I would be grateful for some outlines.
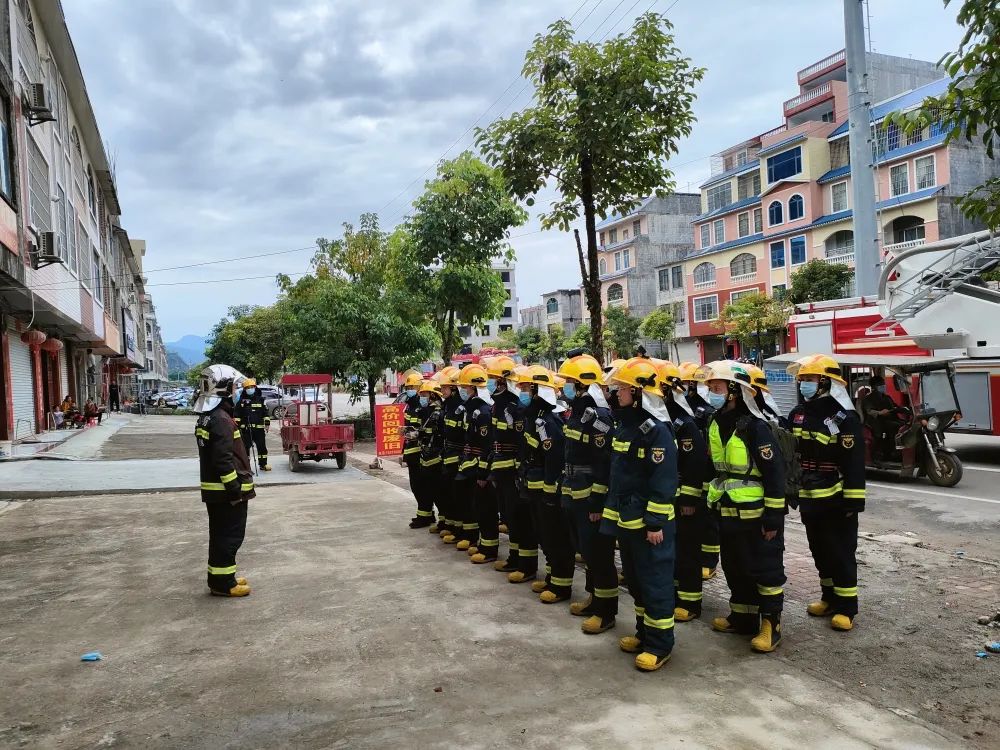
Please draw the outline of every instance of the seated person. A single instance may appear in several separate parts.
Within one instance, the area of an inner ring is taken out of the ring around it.
[[[96,419],[99,426],[103,416],[103,412],[92,399],[88,397],[84,407],[84,416],[85,420]]]
[[[55,426],[55,429],[62,429],[64,422],[64,413],[62,410],[60,405],[55,408],[52,413]]]
[[[875,457],[887,458],[893,455],[895,448],[895,438],[902,423],[898,415],[899,406],[886,391],[885,381],[882,376],[876,375],[871,378],[870,384],[873,391],[864,398],[864,412],[865,422],[871,426],[874,442],[874,451]]]

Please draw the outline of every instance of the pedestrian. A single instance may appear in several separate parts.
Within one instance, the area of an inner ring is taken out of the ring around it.
[[[120,391],[117,382],[112,381],[109,385],[108,391],[109,401],[109,411],[120,412],[121,409],[120,404]]]
[[[544,588],[546,582],[537,581],[538,557],[538,532],[534,510],[535,490],[529,488],[529,483],[542,480],[544,476],[544,458],[536,432],[536,419],[541,409],[542,402],[534,398],[535,387],[531,378],[530,366],[520,365],[515,367],[508,381],[508,389],[516,392],[520,409],[520,419],[515,418],[514,426],[517,442],[517,458],[515,464],[517,471],[516,485],[517,493],[509,520],[511,542],[517,544],[516,570],[508,573],[508,582],[515,584],[531,581],[534,593],[540,593]]]
[[[858,514],[865,510],[865,447],[861,422],[848,392],[841,367],[830,355],[814,354],[800,359],[787,369],[797,379],[802,400],[790,413],[789,418],[797,444],[802,470],[801,485],[796,499],[812,555],[820,579],[821,599],[808,604],[807,611],[811,616],[831,618],[831,628],[840,631],[851,631],[858,609],[857,560]]]
[[[419,464],[421,477],[419,483],[420,493],[417,497],[418,505],[418,517],[428,521],[432,530],[436,530],[434,511],[434,503],[438,502],[439,516],[442,512],[440,502],[442,487],[441,471],[443,440],[442,404],[440,383],[435,378],[429,378],[422,381],[418,388],[418,395],[420,406],[419,415],[421,419],[419,441],[421,450]]]
[[[455,380],[460,371],[457,367],[449,366],[441,371],[440,384],[444,401],[442,418],[444,437],[442,453],[442,497],[445,503],[446,519],[438,524],[442,541],[446,544],[458,544],[462,533],[459,492],[466,489],[465,481],[458,481],[458,470],[465,439],[465,407],[459,394],[458,387]]]
[[[899,417],[900,405],[887,393],[884,376],[874,375],[869,382],[871,392],[863,398],[863,408],[865,421],[870,425],[874,440],[873,457],[877,465],[892,459],[896,450],[896,437],[903,423]]]
[[[745,366],[731,361],[716,361],[703,367],[703,379],[708,385],[710,402],[715,411],[710,422],[708,443],[715,474],[709,485],[707,503],[720,518],[721,561],[730,591],[730,614],[712,620],[713,629],[720,632],[752,635],[751,650],[764,653],[773,652],[782,640],[781,615],[783,607],[784,564],[785,469],[781,450],[756,404],[750,375]]]
[[[599,533],[599,528],[607,495],[611,460],[611,443],[614,425],[610,409],[600,385],[604,375],[600,363],[593,357],[578,350],[570,353],[559,369],[559,375],[566,380],[563,392],[570,410],[564,431],[565,441],[565,464],[561,495],[563,510],[586,566],[586,580],[587,600],[570,604],[570,614],[587,617],[580,626],[585,634],[598,634],[613,628],[618,609],[619,586],[615,558],[615,540],[613,536]]]
[[[637,634],[620,638],[619,645],[622,651],[636,653],[635,666],[642,671],[656,671],[669,659],[674,646],[674,618],[675,514],[674,505],[678,484],[676,448],[669,418],[657,380],[657,369],[649,359],[636,357],[611,370],[605,378],[612,390],[609,402],[617,419],[612,444],[612,457],[609,494],[602,513],[601,532],[617,536],[626,582],[634,601]]]
[[[465,433],[463,450],[458,470],[457,482],[462,531],[457,548],[466,551],[475,563],[493,562],[497,560],[499,547],[499,523],[496,497],[493,486],[489,481],[489,459],[492,448],[492,403],[487,387],[488,378],[486,370],[480,364],[470,363],[462,368],[455,379],[465,410]]]
[[[657,374],[678,447],[677,455],[679,488],[676,501],[675,588],[674,621],[686,622],[699,617],[702,613],[703,583],[701,572],[702,542],[709,513],[705,499],[705,487],[711,478],[711,464],[704,435],[695,422],[692,409],[686,398],[686,389],[677,366],[668,360],[657,364]]]
[[[257,384],[255,378],[247,378],[243,383],[242,390],[236,394],[236,403],[235,420],[243,433],[245,447],[256,447],[259,468],[264,471],[272,471],[268,462],[268,451],[266,441],[266,436],[270,426],[270,416],[264,401],[263,393],[257,388]]]
[[[225,365],[212,365],[202,370],[200,384],[193,410],[199,414],[195,429],[200,464],[201,498],[206,507],[209,521],[209,540],[207,581],[211,594],[219,596],[239,597],[248,595],[251,590],[246,577],[237,577],[236,555],[244,540],[249,500],[255,497],[253,477],[241,434],[233,418],[235,410],[233,393],[244,377],[233,368]]]
[[[519,544],[514,517],[518,500],[517,473],[516,465],[520,438],[523,434],[523,408],[516,393],[508,386],[508,379],[514,376],[516,362],[505,354],[487,359],[483,362],[488,376],[487,389],[492,397],[491,425],[493,434],[490,462],[490,480],[494,487],[501,521],[505,522],[509,542],[507,557],[494,563],[495,570],[510,574],[518,569]],[[474,562],[486,562],[473,557]]]
[[[405,404],[404,416],[403,451],[400,461],[406,465],[410,488],[418,505],[416,516],[409,523],[410,529],[426,528],[433,525],[433,516],[422,515],[419,504],[421,473],[419,460],[421,452],[419,433],[421,422],[419,413],[421,409],[418,394],[418,388],[424,380],[418,371],[409,371],[405,377],[403,390],[397,401]]]
[[[682,362],[678,366],[686,391],[685,398],[692,411],[692,415],[706,442],[707,438],[708,423],[714,410],[708,401],[708,389],[704,382],[698,380],[699,365],[691,362]],[[710,513],[706,515],[701,547],[702,567],[701,573],[703,581],[716,577],[720,554],[720,536],[718,514]]]

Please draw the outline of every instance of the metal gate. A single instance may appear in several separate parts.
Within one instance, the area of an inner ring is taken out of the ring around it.
[[[13,412],[14,426],[12,437],[15,441],[27,437],[35,433],[35,398],[31,348],[22,342],[19,334],[11,330],[9,337],[10,363],[10,375],[13,398]]]

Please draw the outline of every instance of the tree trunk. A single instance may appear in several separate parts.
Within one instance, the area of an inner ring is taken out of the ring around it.
[[[450,366],[453,353],[454,329],[454,309],[449,309],[447,316],[447,322],[445,334],[442,346],[442,359],[445,366]]]
[[[584,209],[585,227],[587,235],[587,272],[583,277],[584,290],[591,319],[591,342],[594,356],[600,363],[604,361],[603,328],[601,293],[598,270],[598,256],[593,184],[593,166],[589,153],[582,153],[580,159],[581,187],[581,201]]]
[[[376,402],[375,387],[378,379],[374,376],[370,375],[366,377],[368,388],[368,400],[369,404],[372,429],[374,434],[375,416],[375,408]]]
[[[759,327],[757,327],[755,332],[756,336],[757,350],[756,363],[759,367],[762,362],[762,345],[760,331]]]

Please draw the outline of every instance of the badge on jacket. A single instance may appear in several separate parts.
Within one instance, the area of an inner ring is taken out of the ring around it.
[[[524,424],[523,420],[519,420],[514,422],[514,429],[518,432],[523,432],[524,428]]]
[[[484,425],[480,427],[480,435],[484,437],[488,435],[488,426]]]
[[[772,460],[774,455],[772,446],[769,444],[760,446],[759,450],[761,458],[768,461]]]
[[[681,449],[685,452],[690,452],[694,449],[693,439],[687,438],[689,439],[681,439],[680,444]]]
[[[600,447],[604,447],[606,443],[606,438],[604,434],[597,433],[594,437],[594,442],[595,446]]]
[[[663,462],[665,458],[665,448],[651,448],[651,458],[653,462],[658,464]]]
[[[544,439],[541,444],[543,449],[543,450],[547,451],[551,449],[552,445],[552,440],[550,439]]]
[[[854,447],[855,443],[855,439],[854,435],[848,434],[844,434],[841,438],[841,445],[846,449],[850,449]]]

